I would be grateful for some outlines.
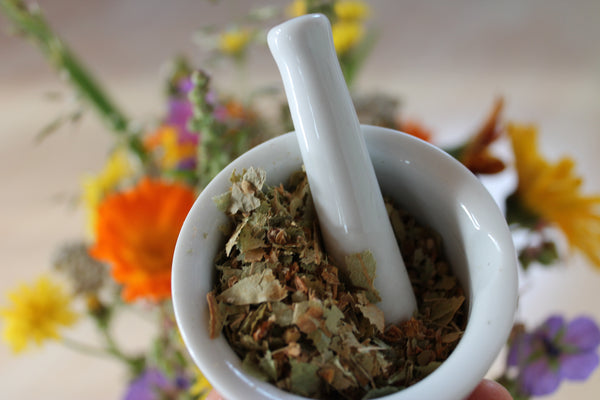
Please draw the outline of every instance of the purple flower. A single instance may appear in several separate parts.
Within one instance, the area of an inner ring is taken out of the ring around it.
[[[164,374],[157,369],[148,369],[131,383],[123,400],[159,400],[165,398],[165,395],[169,395],[176,396],[180,391],[188,388],[189,384],[188,380],[183,377],[178,377],[173,380],[168,379]]]
[[[198,143],[198,134],[194,132],[190,132],[188,128],[188,123],[193,115],[193,108],[191,103],[188,98],[188,94],[193,88],[192,80],[188,77],[180,80],[177,85],[177,93],[169,98],[168,111],[165,121],[166,124],[176,127],[180,133],[179,138],[179,143]],[[213,91],[208,91],[205,98],[206,102],[214,107],[217,107],[217,94]]]
[[[180,79],[178,83],[177,84],[177,88],[179,92],[185,95],[186,95],[193,89],[194,85],[191,78],[190,77],[187,77]]]
[[[176,127],[184,138],[191,141],[197,141],[198,135],[193,133],[188,130],[187,126],[189,119],[193,116],[192,104],[185,98],[176,98],[174,97],[169,100],[168,113],[165,122],[167,124]]]
[[[521,333],[513,341],[510,348],[507,361],[508,366],[517,367],[518,371],[517,381],[523,394],[530,396],[538,396],[550,394],[556,390],[563,379],[576,380],[586,380],[600,363],[597,349],[600,344],[600,330],[594,321],[586,317],[578,317],[567,324],[561,316],[552,316],[532,332]]]

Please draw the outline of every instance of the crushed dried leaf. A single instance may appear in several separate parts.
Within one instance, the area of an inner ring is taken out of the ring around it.
[[[409,321],[386,325],[382,311],[374,304],[381,299],[373,283],[376,271],[375,260],[369,251],[348,256],[349,274],[344,277],[336,265],[331,264],[323,248],[308,183],[304,172],[293,173],[286,186],[266,187],[264,170],[251,168],[231,177],[232,190],[214,199],[219,209],[227,213],[231,221],[231,229],[215,262],[217,277],[214,289],[207,296],[210,317],[208,330],[213,338],[222,333],[242,360],[247,373],[269,382],[286,391],[317,399],[368,399],[380,397],[403,389],[421,380],[436,369],[450,354],[462,336],[467,314],[464,293],[444,257],[441,239],[437,233],[418,223],[410,214],[386,201],[386,205],[418,302],[418,309]]]

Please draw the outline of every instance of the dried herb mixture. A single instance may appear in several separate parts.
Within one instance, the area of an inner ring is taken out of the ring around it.
[[[232,189],[214,200],[232,221],[225,246],[216,261],[218,276],[215,289],[207,295],[210,317],[210,335],[215,338],[222,332],[241,359],[248,373],[270,382],[282,389],[303,396],[321,399],[368,399],[390,394],[417,382],[433,371],[449,356],[461,337],[466,319],[465,296],[443,256],[441,240],[436,233],[418,224],[413,217],[390,203],[386,204],[418,302],[418,310],[410,321],[386,325],[382,311],[374,304],[377,294],[372,287],[376,265],[369,251],[347,257],[347,264],[358,263],[364,272],[342,276],[335,264],[324,252],[307,179],[303,172],[293,173],[287,186],[265,187],[265,171],[251,168],[240,174],[232,174]]]

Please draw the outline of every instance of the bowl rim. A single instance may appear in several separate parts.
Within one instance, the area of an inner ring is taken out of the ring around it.
[[[468,322],[464,335],[451,355],[438,369],[423,380],[399,392],[383,397],[388,400],[431,398],[460,399],[466,396],[484,376],[505,343],[513,323],[517,300],[517,264],[512,237],[500,210],[491,196],[476,177],[459,162],[435,146],[412,136],[390,129],[361,124],[370,153],[371,142],[399,140],[431,156],[440,157],[440,167],[453,169],[474,188],[479,200],[492,211],[491,219],[506,229],[498,228],[493,239],[499,248],[502,258],[500,262],[504,267],[497,271],[494,281],[476,294],[476,298],[471,298]],[[245,153],[227,166],[207,186],[193,205],[182,227],[174,253],[172,276],[173,305],[176,319],[184,342],[193,360],[209,381],[229,400],[240,398],[301,399],[306,398],[283,391],[268,383],[262,382],[241,372],[241,363],[222,335],[215,339],[209,339],[206,328],[200,335],[201,340],[190,331],[200,323],[197,315],[192,325],[189,307],[190,279],[198,276],[197,270],[190,278],[189,240],[191,236],[198,236],[197,219],[208,202],[212,203],[212,198],[227,189],[232,170],[252,166],[247,161],[259,157],[263,151],[279,151],[278,157],[296,157],[301,164],[299,148],[293,131],[269,140]],[[493,305],[499,311],[490,316],[489,310]],[[297,150],[297,154],[284,152],[291,147]],[[477,351],[467,348],[478,343]],[[442,378],[459,375],[460,379]],[[485,339],[485,352],[480,348]],[[498,302],[500,295],[505,301]]]

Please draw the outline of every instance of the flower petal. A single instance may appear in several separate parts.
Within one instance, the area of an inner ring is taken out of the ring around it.
[[[600,345],[600,330],[596,324],[592,319],[585,317],[580,317],[571,321],[568,325],[566,333],[563,339],[564,343],[575,347],[581,351],[588,351],[594,349]]]
[[[534,347],[534,335],[527,333],[522,333],[515,337],[512,341],[507,358],[507,366],[514,366],[521,365],[528,360],[533,351]]]
[[[528,395],[537,396],[547,395],[555,391],[558,387],[562,378],[558,369],[554,370],[550,366],[547,359],[543,358],[536,361],[530,364],[523,369],[518,379],[519,379],[523,389]]]
[[[598,366],[600,361],[598,354],[594,352],[588,352],[590,353],[576,354],[565,354],[560,357],[561,371],[561,375],[568,379],[575,380],[586,380]]]
[[[168,387],[169,383],[168,379],[157,369],[150,369],[146,371],[131,383],[124,398],[126,400],[157,400],[161,399],[159,391]]]
[[[157,301],[171,297],[171,267],[174,247],[181,227],[195,199],[194,191],[187,186],[148,178],[144,178],[134,187],[125,191],[112,194],[103,201],[98,210],[98,220],[96,226],[96,242],[90,252],[95,258],[111,263],[111,274],[114,280],[123,285],[122,297],[128,302],[141,298]]]
[[[555,338],[558,333],[565,327],[565,322],[563,317],[558,315],[552,315],[540,326],[539,330],[543,331],[547,336],[551,340]]]

